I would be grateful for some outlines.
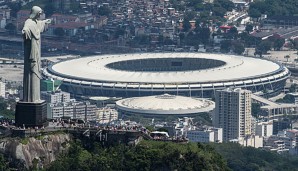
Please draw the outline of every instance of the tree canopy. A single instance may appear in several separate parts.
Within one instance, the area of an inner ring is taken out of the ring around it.
[[[59,37],[63,37],[65,34],[65,32],[63,28],[59,27],[58,27],[54,29],[54,34]]]
[[[132,147],[121,145],[105,148],[102,147],[95,142],[91,148],[84,148],[81,143],[73,143],[70,148],[68,153],[62,156],[52,163],[50,167],[46,170],[52,171],[57,170],[61,171],[68,170],[146,170],[223,170],[230,170],[225,161],[210,145],[196,144],[197,143],[181,144],[152,141],[142,141],[139,145]]]
[[[222,143],[218,144],[213,144],[217,152],[218,152],[227,160],[229,168],[236,171],[248,171],[271,170],[277,170],[282,171],[297,170],[297,166],[298,158],[294,156],[287,156],[282,155],[272,152],[254,148],[252,147],[244,147],[236,143]]]
[[[266,14],[269,16],[279,15],[280,16],[293,16],[297,14],[298,9],[297,0],[258,0],[251,3],[250,2],[249,13],[248,11],[250,17],[255,18],[257,18],[261,16],[261,14]]]

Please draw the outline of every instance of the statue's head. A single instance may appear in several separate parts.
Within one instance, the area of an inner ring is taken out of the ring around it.
[[[33,6],[31,10],[31,12],[29,18],[34,19],[35,19],[39,18],[42,13],[43,12],[41,8],[37,6]]]

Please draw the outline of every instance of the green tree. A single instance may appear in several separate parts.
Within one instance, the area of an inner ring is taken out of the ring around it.
[[[251,35],[246,32],[243,32],[239,34],[240,40],[244,42],[246,48],[247,47],[252,47],[257,45],[260,44],[261,40],[260,38],[255,37]]]
[[[54,35],[59,36],[57,37],[62,38],[65,34],[65,32],[63,28],[59,27],[58,27],[54,29]]]
[[[3,171],[7,171],[11,170],[9,167],[9,163],[5,158],[2,153],[1,155],[0,153],[0,170]]]
[[[98,8],[98,15],[103,16],[109,16],[112,12],[109,7],[105,6],[102,6]]]
[[[281,49],[283,46],[285,42],[285,39],[281,38],[279,38],[274,41],[274,45],[273,45],[275,50],[281,50]]]
[[[9,31],[10,34],[12,34],[16,32],[16,26],[14,24],[10,23],[8,23],[5,27],[5,29]]]
[[[220,42],[220,43],[221,52],[228,53],[226,52],[230,52],[231,48],[231,44],[232,46],[231,41],[232,40],[224,40]]]
[[[236,27],[233,27],[229,29],[228,33],[228,37],[230,37],[236,39],[238,35],[238,31]]]
[[[16,18],[17,17],[17,13],[21,8],[22,6],[21,1],[13,1],[15,2],[11,1],[8,3],[8,7],[11,9],[10,14],[11,16]]]
[[[48,17],[52,16],[55,11],[55,9],[53,3],[47,3],[44,7],[44,12],[46,16],[47,17]]]
[[[229,0],[215,0],[214,3],[216,7],[216,4],[220,4],[218,5],[220,6],[226,10],[227,11],[232,11],[234,8],[235,7],[233,2]]]
[[[209,27],[203,27],[199,29],[197,33],[198,35],[198,37],[200,40],[204,45],[208,44],[208,43],[210,39],[210,35],[211,33]]]
[[[253,31],[253,25],[251,24],[246,24],[245,30],[248,34]]]
[[[295,98],[293,96],[286,94],[288,95],[286,95],[281,99],[276,100],[276,102],[283,103],[294,103],[295,102]],[[293,86],[293,90],[290,90],[294,92],[295,92],[297,88],[296,86]]]
[[[267,39],[271,42],[272,42],[274,50],[280,50],[283,46],[285,42],[285,39],[277,36],[271,36]]]
[[[183,22],[183,30],[184,32],[188,32],[190,30],[191,26],[190,22],[188,21],[190,20],[184,19]]]
[[[214,15],[220,17],[222,17],[226,14],[227,10],[225,8],[221,7],[214,7],[212,12],[213,12]]]
[[[189,0],[186,2],[188,2],[187,6],[192,7],[193,7],[197,5],[202,3],[204,1],[202,0]]]
[[[189,11],[185,13],[184,21],[185,20],[189,20],[187,21],[193,20],[196,16],[196,12],[192,11]]]
[[[252,17],[250,14],[255,14],[255,12],[250,12],[253,11],[258,11],[259,14],[266,14],[269,16],[291,16],[296,15],[298,10],[297,1],[295,0],[289,0],[285,1],[279,0],[258,0],[260,1],[255,1],[252,3],[250,3],[249,11],[249,15]]]
[[[287,61],[287,63],[290,57],[290,55],[285,55],[284,57]]]
[[[253,18],[256,18],[257,19],[261,17],[261,12],[259,10],[255,9],[251,9],[248,11],[248,15]]]
[[[118,27],[116,31],[115,32],[115,38],[119,38],[117,37],[122,36],[125,34],[125,28],[121,27]]]
[[[243,44],[244,43],[242,43],[238,41],[234,42],[233,43],[233,50],[236,54],[240,55],[243,54],[244,50],[245,52],[245,48]]]
[[[258,103],[252,103],[251,106],[251,112],[252,116],[256,117],[256,118],[260,115],[261,111],[261,105]]]
[[[266,40],[264,41],[263,41],[257,46],[257,50],[255,51],[260,51],[262,55],[263,54],[266,54],[271,48],[271,42]],[[262,56],[261,54],[260,56]]]

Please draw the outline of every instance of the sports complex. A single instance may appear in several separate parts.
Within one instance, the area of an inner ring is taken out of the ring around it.
[[[137,97],[133,97],[120,100],[116,102],[116,106],[120,115],[139,115],[147,117],[158,117],[173,116],[173,115],[181,117],[188,116],[192,117],[204,112],[211,112],[215,107],[215,103],[210,100],[199,98],[194,98],[182,96],[178,96],[166,94],[154,96]]]
[[[51,79],[64,81],[60,88],[65,91],[69,92],[76,96],[77,95],[131,97],[167,94],[200,97],[213,97],[215,90],[230,87],[241,87],[256,92],[262,92],[271,95],[277,94],[284,88],[286,79],[290,76],[289,70],[282,65],[275,62],[259,58],[253,58],[240,56],[220,54],[198,53],[141,53],[137,54],[127,54],[105,55],[83,57],[56,63],[43,70],[43,75]]]

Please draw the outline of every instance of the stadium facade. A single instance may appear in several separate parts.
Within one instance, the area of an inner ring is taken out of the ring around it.
[[[289,70],[282,65],[269,60],[231,55],[200,53],[142,53],[138,54],[105,55],[85,57],[59,62],[43,70],[43,75],[51,79],[64,81],[60,88],[75,95],[122,97],[131,97],[167,94],[200,97],[213,97],[215,90],[231,87],[237,87],[247,89],[253,92],[262,92],[268,95],[273,95],[278,93],[284,89],[286,79],[290,76]]]

